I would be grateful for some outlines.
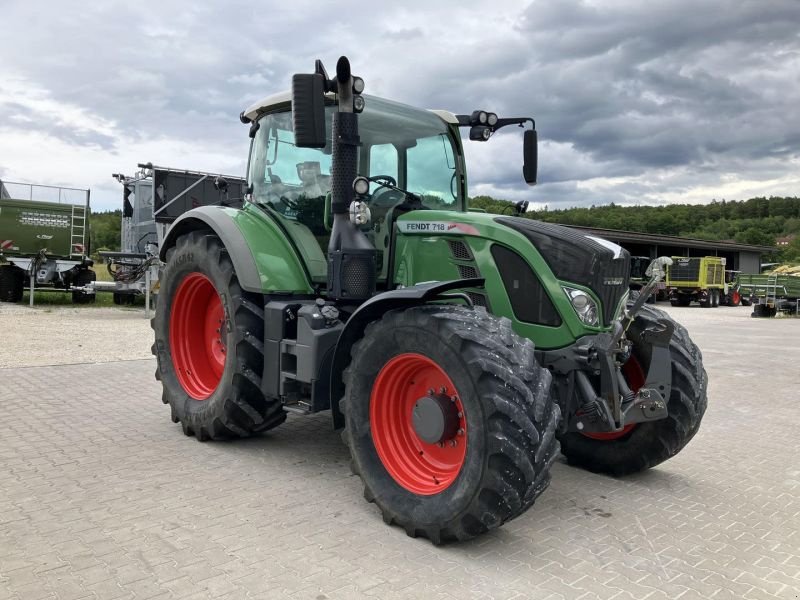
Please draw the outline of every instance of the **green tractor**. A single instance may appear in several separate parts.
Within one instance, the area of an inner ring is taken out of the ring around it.
[[[365,498],[379,506],[385,521],[437,543],[473,538],[525,512],[549,484],[551,466],[560,450],[571,464],[617,476],[652,467],[678,453],[696,433],[706,406],[707,379],[699,351],[682,328],[662,312],[642,305],[663,274],[663,264],[654,261],[649,287],[627,309],[629,254],[613,243],[568,229],[516,216],[500,216],[467,210],[467,181],[460,129],[468,127],[470,140],[487,141],[497,130],[512,125],[524,128],[524,180],[535,184],[537,137],[531,118],[502,118],[482,110],[465,115],[419,109],[363,94],[364,80],[354,76],[343,56],[332,79],[318,60],[314,73],[294,75],[291,92],[271,96],[241,113],[252,137],[246,201],[242,207],[198,207],[177,218],[159,251],[165,264],[154,325],[157,374],[174,422],[201,441],[252,436],[281,425],[289,414],[306,415],[328,409],[350,452],[353,468],[363,481]]]

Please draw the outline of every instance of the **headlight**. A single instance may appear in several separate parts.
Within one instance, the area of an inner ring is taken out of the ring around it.
[[[578,317],[586,324],[592,326],[599,326],[599,316],[597,304],[587,293],[581,290],[563,286],[563,289],[567,295]]]

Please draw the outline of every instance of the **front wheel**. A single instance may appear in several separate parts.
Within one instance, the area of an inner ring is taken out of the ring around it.
[[[674,322],[675,329],[669,346],[672,360],[672,384],[667,417],[658,421],[638,423],[618,434],[605,434],[607,437],[589,436],[574,431],[560,436],[562,453],[567,457],[569,463],[589,470],[619,476],[630,474],[655,466],[680,452],[698,431],[707,403],[707,378],[699,348],[693,343],[684,327]],[[629,339],[634,343],[633,356],[623,368],[623,373],[633,389],[643,384],[653,350],[642,334],[646,328],[661,319],[671,320],[667,313],[645,305],[637,315],[628,332]]]
[[[369,325],[363,338],[352,348],[352,362],[345,372],[346,393],[340,405],[346,419],[343,438],[350,450],[354,472],[363,479],[365,498],[379,506],[387,523],[401,525],[409,536],[425,536],[435,543],[469,539],[497,527],[528,509],[549,484],[551,464],[557,452],[556,429],[561,413],[550,397],[551,374],[536,363],[532,343],[517,336],[511,329],[510,322],[477,310],[451,306],[426,306],[387,312],[382,319]]]
[[[242,291],[233,264],[219,238],[207,232],[195,231],[179,237],[175,246],[167,251],[167,262],[161,278],[160,298],[151,324],[156,335],[152,350],[157,359],[156,379],[161,381],[163,388],[162,401],[171,406],[173,422],[181,422],[185,435],[195,435],[199,440],[244,437],[271,429],[284,421],[286,415],[279,400],[265,396],[261,387],[264,366],[263,343],[265,329],[263,301],[260,296]]]

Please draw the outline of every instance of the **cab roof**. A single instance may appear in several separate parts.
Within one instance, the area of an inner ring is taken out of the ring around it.
[[[287,104],[291,102],[291,91],[284,91],[266,97],[260,101],[255,103],[249,107],[243,112],[243,116],[252,121],[256,119],[259,115],[283,104]],[[445,123],[459,124],[456,116],[451,112],[443,110],[428,109],[428,111],[433,113],[440,117]],[[329,98],[334,99],[335,94],[326,94]],[[370,98],[366,94],[365,98]]]

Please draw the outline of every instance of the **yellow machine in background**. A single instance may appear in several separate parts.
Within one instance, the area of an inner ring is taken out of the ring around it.
[[[667,267],[666,284],[668,290],[670,301],[673,306],[688,306],[691,302],[696,301],[703,307],[717,307],[724,292],[725,286],[725,269],[726,261],[725,257],[708,256],[704,257],[673,257],[673,264]]]

